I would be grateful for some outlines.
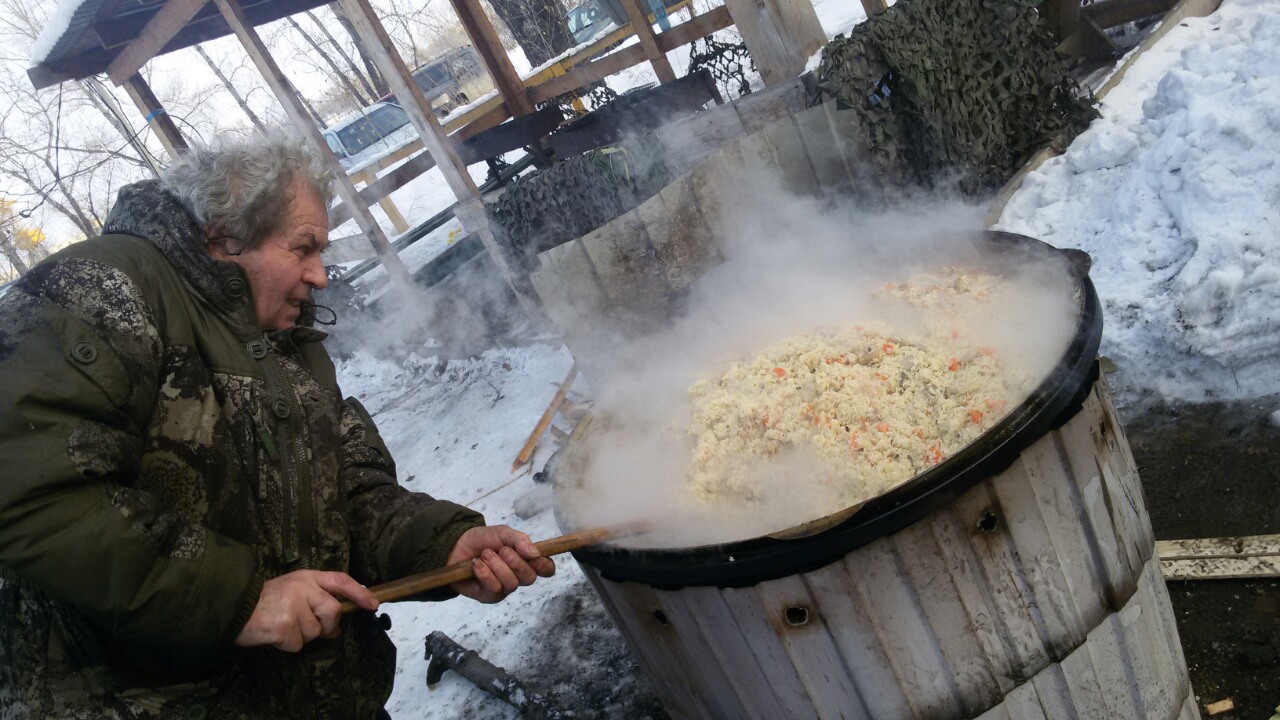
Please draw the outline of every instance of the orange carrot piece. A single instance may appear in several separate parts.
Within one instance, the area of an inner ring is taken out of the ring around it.
[[[780,367],[774,367],[773,372],[778,378],[782,378],[786,376],[787,372],[784,368]]]
[[[887,355],[893,355],[895,351],[894,345],[891,343],[884,343],[882,346],[883,352]]]
[[[981,424],[983,417],[983,412],[975,409],[971,409],[968,414],[970,419],[972,423],[977,424]]]
[[[954,358],[950,362],[948,369],[951,371],[957,371],[959,367],[959,360]]]
[[[883,433],[888,431],[889,427],[888,423],[882,422],[878,422],[875,427],[878,431]]]

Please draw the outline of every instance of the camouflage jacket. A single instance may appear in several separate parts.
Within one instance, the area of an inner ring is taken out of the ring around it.
[[[319,341],[325,336],[306,327],[267,333],[256,326],[248,282],[239,266],[210,259],[198,227],[174,199],[152,182],[124,187],[101,237],[73,245],[36,266],[0,300],[0,636],[0,718],[370,718],[390,695],[395,650],[378,620],[366,612],[348,616],[339,639],[312,641],[299,654],[233,644],[256,604],[264,579],[298,569],[344,570],[368,586],[442,565],[460,533],[484,521],[468,509],[400,488],[391,459],[362,406],[340,396],[333,366]]]

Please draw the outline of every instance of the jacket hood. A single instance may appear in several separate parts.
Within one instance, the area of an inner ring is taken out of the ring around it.
[[[104,224],[103,234],[125,234],[149,239],[200,296],[245,335],[260,332],[255,313],[251,289],[243,269],[234,263],[214,260],[208,253],[206,237],[197,223],[175,196],[162,189],[158,180],[148,180],[125,186],[119,191],[117,199]]]

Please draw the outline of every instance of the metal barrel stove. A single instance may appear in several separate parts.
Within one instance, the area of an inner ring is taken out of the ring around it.
[[[1111,718],[1167,720],[1199,718],[1134,461],[1095,360],[1103,322],[1084,257],[1067,253],[1079,287],[1076,331],[1055,372],[997,426],[947,461],[857,509],[781,536],[676,550],[587,550],[574,553],[674,718],[1046,719]],[[872,184],[848,114],[824,105],[784,119],[718,150],[643,207],[574,242],[543,253],[533,282],[590,380],[593,362],[606,374],[597,327],[641,327],[654,313],[634,310],[670,302],[718,257],[707,215],[723,201],[715,189],[753,159],[773,164],[797,193],[855,192]],[[1061,252],[1030,238],[990,232],[987,239],[999,252]],[[571,472],[583,444],[575,438],[555,465],[557,474]],[[583,307],[607,308],[591,317]]]

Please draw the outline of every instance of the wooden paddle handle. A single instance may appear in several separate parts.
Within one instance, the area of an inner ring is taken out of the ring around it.
[[[369,588],[380,602],[390,602],[398,600],[474,577],[473,560],[466,560],[431,571],[411,576]],[[538,542],[534,544],[545,558],[618,538],[638,534],[648,529],[646,524],[637,523],[625,525],[594,528]],[[362,609],[353,602],[344,600],[340,611],[344,614]]]

